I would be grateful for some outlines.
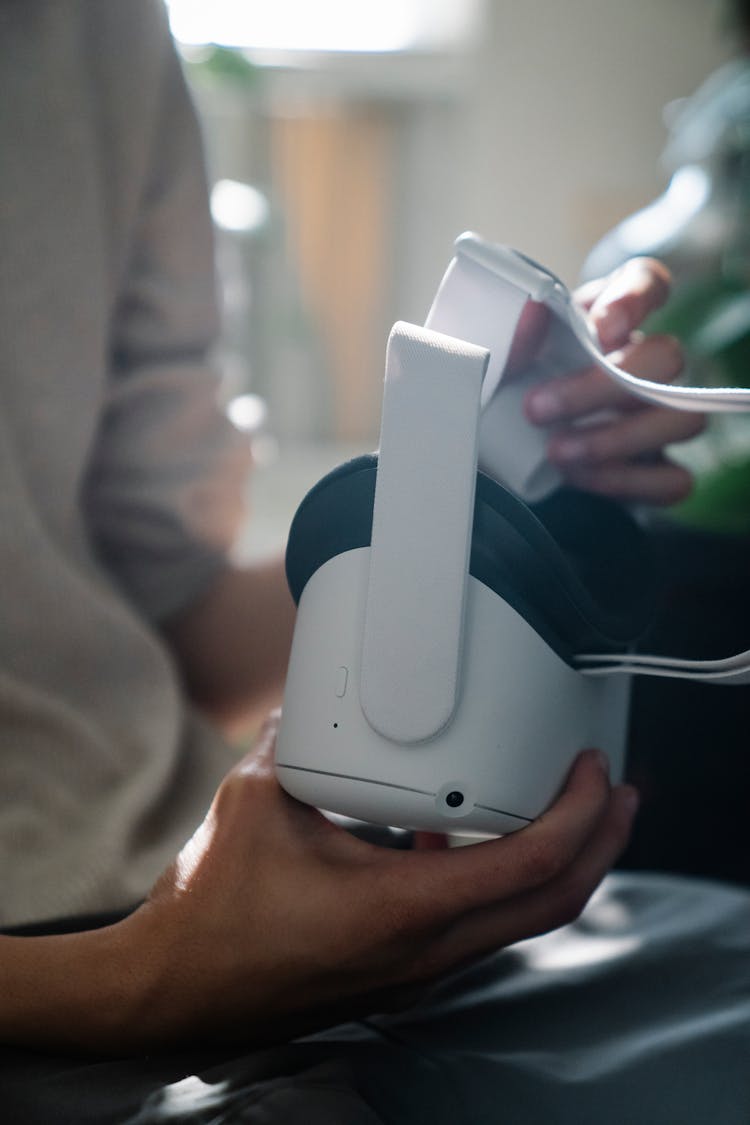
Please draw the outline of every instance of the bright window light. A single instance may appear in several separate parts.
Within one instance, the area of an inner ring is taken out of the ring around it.
[[[236,397],[230,401],[227,407],[227,413],[230,419],[238,429],[248,432],[256,431],[262,428],[267,420],[268,411],[264,400],[256,394],[247,393]]]
[[[172,33],[184,45],[214,44],[260,50],[309,51],[392,52],[413,49],[461,47],[474,29],[481,0],[370,0],[358,3],[346,0],[212,0],[166,0],[169,10]]]
[[[270,209],[268,201],[262,193],[251,185],[228,179],[221,179],[213,186],[210,203],[212,217],[217,226],[226,231],[238,233],[251,233],[260,229],[267,223],[270,215]]]

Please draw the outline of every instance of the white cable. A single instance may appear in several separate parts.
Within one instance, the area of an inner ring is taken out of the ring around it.
[[[531,385],[593,362],[607,375],[635,397],[685,412],[750,412],[750,388],[716,388],[661,384],[639,378],[615,365],[601,350],[594,331],[564,283],[544,267],[509,247],[487,242],[474,233],[464,233],[455,242],[455,255],[445,274],[427,318],[426,327],[486,348],[491,353],[481,395],[482,414],[479,435],[479,467],[528,502],[539,500],[560,484],[560,477],[546,457],[546,434],[541,427],[531,426],[523,415],[523,400]],[[696,661],[638,654],[580,654],[576,659],[577,669],[587,676],[625,674],[687,679],[700,682],[750,683],[750,650],[725,659]],[[516,326],[528,299],[546,305],[553,315],[540,351],[525,373],[505,383],[504,370]]]

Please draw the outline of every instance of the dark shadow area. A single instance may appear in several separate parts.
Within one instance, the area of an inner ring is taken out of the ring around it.
[[[640,788],[643,802],[630,845],[620,863],[621,867],[708,876],[750,886],[750,737],[750,686],[733,687],[636,677],[634,682],[629,739],[629,778]],[[692,531],[673,526],[655,531],[655,546],[665,592],[653,624],[638,646],[640,651],[692,658],[725,657],[750,648],[750,537]]]

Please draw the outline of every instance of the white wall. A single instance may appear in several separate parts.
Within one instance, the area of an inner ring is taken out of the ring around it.
[[[469,228],[535,256],[573,284],[590,246],[614,224],[661,192],[667,180],[658,160],[666,139],[662,108],[673,100],[690,94],[731,52],[731,43],[722,31],[720,0],[485,0],[485,17],[474,49],[465,54],[334,55],[267,67],[257,92],[244,99],[235,92],[201,97],[214,169],[220,175],[245,178],[277,192],[273,205],[292,225],[291,201],[270,171],[268,135],[278,136],[280,116],[370,112],[382,125],[381,149],[371,157],[386,220],[377,261],[363,261],[360,269],[385,272],[372,286],[377,294],[367,332],[356,331],[365,353],[357,366],[357,402],[368,404],[350,431],[368,437],[377,435],[383,346],[390,326],[397,318],[421,323],[450,256],[454,237]],[[330,403],[335,365],[313,334],[302,351],[308,360],[293,394],[287,388],[288,357],[276,338],[264,342],[253,385],[265,395],[270,385],[286,403],[303,403],[302,417],[290,428],[283,409],[274,410],[278,431],[322,436],[324,429],[309,403]],[[354,178],[350,187],[355,197],[341,218],[343,243],[352,244],[358,204],[365,209]],[[279,246],[263,247],[262,273]],[[290,280],[301,269],[298,261],[283,265]],[[307,164],[301,190],[306,191],[315,170]],[[326,285],[325,271],[314,270],[313,283]],[[325,227],[326,216],[306,215],[309,222]],[[267,275],[255,292],[274,290]],[[269,335],[267,318],[261,316],[257,331]],[[316,159],[329,159],[324,147]]]
[[[661,192],[667,182],[658,161],[667,135],[661,114],[666,103],[689,94],[730,54],[731,45],[722,28],[722,6],[707,0],[488,0],[485,32],[469,65],[466,98],[457,105],[422,105],[412,112],[403,146],[401,197],[410,213],[402,211],[400,242],[392,292],[406,319],[424,309],[449,254],[451,236],[469,227],[540,259],[572,284],[589,248],[611,225]]]

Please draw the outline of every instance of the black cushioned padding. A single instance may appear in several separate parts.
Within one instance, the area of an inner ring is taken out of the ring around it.
[[[652,570],[647,538],[626,510],[614,502],[565,488],[532,508],[484,474],[478,473],[469,572],[513,607],[567,661],[580,652],[623,651],[648,625],[653,607]],[[339,467],[318,482],[302,501],[291,526],[286,558],[287,579],[297,603],[308,580],[327,560],[343,552],[370,544],[377,465],[376,455],[364,455]]]

